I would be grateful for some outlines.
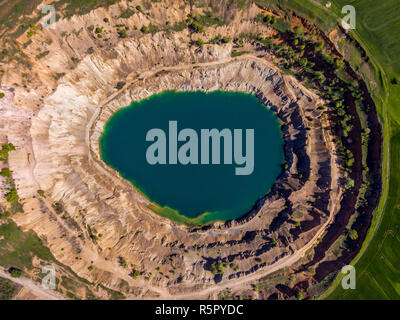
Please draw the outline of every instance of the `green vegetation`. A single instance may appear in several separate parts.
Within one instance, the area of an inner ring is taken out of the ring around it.
[[[353,230],[349,230],[349,238],[352,240],[356,240],[358,239],[358,235],[357,231],[352,229]]]
[[[137,279],[141,274],[141,272],[137,270],[135,270],[131,273],[131,277],[134,279]]]
[[[10,268],[9,272],[10,272],[11,277],[16,278],[18,278],[22,276],[23,272],[23,271],[17,268],[12,268],[14,267]]]
[[[340,285],[341,275],[334,281],[332,289],[328,292],[330,299],[398,299],[400,295],[398,283],[400,271],[394,267],[400,263],[400,247],[399,242],[400,208],[398,200],[398,192],[400,184],[400,113],[397,108],[400,103],[400,87],[389,80],[394,78],[398,79],[400,74],[400,44],[397,40],[400,34],[399,18],[396,14],[398,4],[396,0],[387,0],[384,4],[375,2],[371,0],[355,0],[351,4],[355,6],[357,11],[357,28],[349,33],[352,38],[356,40],[365,52],[360,54],[358,49],[350,45],[351,41],[343,41],[342,49],[353,68],[361,74],[368,86],[382,120],[384,140],[382,165],[383,177],[383,184],[382,197],[378,207],[374,213],[372,224],[360,252],[351,264],[355,264],[357,272],[357,290],[343,290]],[[294,0],[279,0],[280,6],[294,10],[299,15],[313,22],[327,33],[337,27],[337,23],[342,16],[341,8],[349,2],[345,0],[331,0],[332,6],[328,9],[314,1]],[[260,5],[275,9],[279,1],[271,0],[254,0]],[[378,86],[370,86],[374,82]]]
[[[119,38],[127,38],[128,36],[126,29],[121,29],[117,31],[119,36]]]
[[[231,53],[231,57],[235,57],[243,55],[249,53],[248,51],[237,51],[233,50]]]
[[[113,290],[104,286],[105,285],[99,284],[98,283],[98,287],[102,288],[104,290],[110,295],[110,299],[113,300],[120,300],[125,298],[124,294],[121,293],[121,292]]]
[[[212,274],[216,275],[217,274],[223,275],[224,273],[224,268],[226,268],[226,264],[225,264],[220,261],[219,262],[215,261],[214,261],[211,266],[211,270],[210,270]]]
[[[201,33],[205,31],[205,30],[204,26],[199,23],[195,21],[193,22],[188,26],[195,32],[200,33]]]
[[[303,300],[304,298],[304,296],[302,292],[300,291],[299,290],[296,294],[296,298],[299,300]]]
[[[0,161],[6,162],[8,159],[9,152],[17,150],[13,144],[9,143],[7,144],[2,144],[2,149],[0,151]]]
[[[11,171],[7,168],[3,168],[0,172],[0,176],[4,177],[11,178]]]
[[[205,31],[205,27],[208,26],[214,26],[212,25],[222,26],[226,24],[226,22],[220,17],[213,15],[213,13],[209,11],[205,11],[203,15],[198,15],[194,16],[190,14],[186,22],[189,24],[189,28],[194,32],[198,33],[202,33]]]
[[[16,189],[14,188],[16,187],[12,187],[6,195],[5,197],[8,202],[11,203],[17,202],[19,199],[19,197]]]
[[[108,6],[118,2],[118,0],[56,0],[50,4],[52,4],[59,8],[65,6],[64,13],[67,18],[75,14],[83,15],[99,7],[108,7]]]
[[[47,247],[43,246],[41,240],[32,231],[26,232],[22,232],[20,228],[13,222],[0,225],[0,246],[3,250],[0,250],[0,265],[5,267],[18,269],[22,270],[26,268],[28,269],[32,269],[32,260],[34,256],[44,261],[50,262],[55,260],[50,251]]]
[[[41,59],[48,55],[48,54],[51,52],[47,50],[43,52],[36,55],[36,59],[40,60]]]
[[[55,81],[57,81],[64,76],[65,76],[65,73],[54,73],[53,72],[52,77]]]
[[[127,9],[121,13],[120,18],[122,18],[126,19],[131,17],[134,13],[134,11],[128,8],[129,9]]]
[[[239,270],[239,266],[233,263],[231,263],[230,266],[234,271],[238,271]]]
[[[196,42],[197,45],[201,47],[202,46],[204,45],[204,41],[203,40],[199,38]]]
[[[173,25],[171,29],[176,32],[182,31],[183,30],[188,27],[186,22],[184,21],[180,21],[182,22],[178,22]]]
[[[120,90],[125,86],[126,82],[121,81],[120,83],[119,81],[115,87],[117,90]]]
[[[52,205],[52,207],[55,211],[57,214],[60,214],[64,212],[64,207],[62,202],[55,202]]]
[[[5,95],[4,92],[0,92],[0,99],[4,98]]]
[[[119,262],[120,266],[124,267],[122,268],[127,268],[128,264],[127,266],[127,262],[125,258],[121,257],[119,257]]]
[[[18,286],[8,279],[0,278],[0,301],[3,300],[10,300],[16,295]]]

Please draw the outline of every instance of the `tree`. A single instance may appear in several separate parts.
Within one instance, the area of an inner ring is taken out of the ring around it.
[[[52,208],[54,209],[57,214],[61,214],[64,210],[63,204],[60,202],[56,202],[52,204]]]
[[[200,33],[205,31],[204,26],[203,26],[199,23],[195,21],[194,22],[190,24],[190,28],[196,32]]]
[[[9,191],[10,192],[5,195],[6,199],[9,203],[17,202],[19,199],[17,191],[15,188],[13,188]]]
[[[148,27],[146,26],[141,26],[143,27],[139,30],[143,33],[146,33],[148,31]]]
[[[118,82],[115,88],[118,90],[120,90],[125,86],[126,82],[121,82],[123,81],[119,82]]]
[[[353,239],[353,241],[358,239],[358,234],[356,230],[352,229],[349,231],[349,236],[352,241]]]
[[[119,264],[124,268],[128,267],[127,266],[127,262],[125,258],[121,257],[119,257]]]
[[[304,298],[303,293],[301,291],[297,291],[296,296],[297,299],[299,300],[303,300]]]
[[[133,279],[134,279],[138,278],[141,274],[141,272],[137,270],[135,270],[131,275]]]
[[[263,22],[267,24],[270,24],[272,19],[272,16],[268,15],[267,15],[263,18]]]
[[[203,40],[199,38],[196,42],[197,45],[201,47],[202,46],[204,45],[204,41]]]
[[[124,29],[120,30],[118,32],[119,37],[122,38],[127,38],[128,35],[127,34],[126,30]]]
[[[9,144],[2,144],[2,149],[0,151],[0,161],[6,161],[8,160],[8,156],[9,152],[14,151],[16,150],[15,146],[11,143],[7,143]]]
[[[17,278],[21,277],[23,272],[20,269],[12,267],[12,268],[9,269],[10,276],[11,275],[13,278]]]
[[[346,190],[348,190],[354,187],[354,180],[350,178],[347,178],[345,184],[345,186],[344,186]]]
[[[11,176],[11,171],[7,168],[3,168],[0,172],[0,174],[2,177],[6,177],[10,178]]]

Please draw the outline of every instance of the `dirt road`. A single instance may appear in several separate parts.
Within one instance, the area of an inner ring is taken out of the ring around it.
[[[0,269],[0,277],[5,278],[24,287],[29,289],[38,299],[43,300],[65,300],[65,299],[62,295],[55,291],[50,289],[45,289],[42,285],[24,277],[16,278],[11,277],[9,273],[4,271],[3,269]]]

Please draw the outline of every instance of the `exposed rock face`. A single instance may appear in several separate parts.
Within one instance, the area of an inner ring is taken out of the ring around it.
[[[29,93],[21,91],[7,93],[6,100],[1,101],[2,130],[19,149],[10,155],[10,167],[14,174],[20,196],[27,199],[25,213],[15,215],[14,220],[25,229],[33,229],[46,243],[58,260],[69,266],[81,277],[116,289],[122,279],[135,289],[133,297],[207,297],[217,286],[235,285],[254,280],[299,261],[323,234],[339,209],[343,190],[338,181],[341,175],[335,153],[334,138],[327,129],[330,125],[316,106],[325,102],[292,77],[283,75],[267,60],[250,53],[237,58],[231,58],[232,45],[206,45],[201,48],[190,46],[186,31],[171,33],[161,32],[136,39],[116,40],[111,49],[85,54],[89,47],[97,44],[85,27],[112,15],[112,6],[109,12],[99,9],[87,16],[75,18],[73,22],[83,30],[79,35],[72,34],[63,41],[53,44],[53,49],[46,60],[38,63],[37,69],[39,85]],[[106,122],[113,113],[129,104],[165,90],[241,91],[255,94],[265,106],[277,113],[282,125],[287,166],[269,194],[255,205],[254,210],[240,220],[225,223],[217,222],[203,228],[192,228],[177,224],[152,212],[146,199],[101,160],[99,153],[99,138]],[[237,264],[238,270],[227,267],[223,275],[213,275],[210,271],[213,261]],[[229,34],[253,28],[249,23],[218,29]],[[68,73],[59,80],[55,89],[50,91],[52,70]],[[129,276],[131,269],[153,274],[147,281]],[[69,71],[70,56],[78,56],[81,60]],[[59,34],[68,27],[64,21],[60,21],[55,32]],[[24,107],[24,100],[42,101],[37,106]],[[114,89],[119,80],[127,84],[120,90]],[[45,191],[46,197],[34,197],[39,189]],[[54,209],[55,202],[62,206],[61,213]],[[27,47],[25,52],[31,55],[35,48]],[[127,268],[121,265],[121,258],[126,261]],[[138,21],[130,20],[133,26]]]

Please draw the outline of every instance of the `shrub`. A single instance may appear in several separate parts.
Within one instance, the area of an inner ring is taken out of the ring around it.
[[[134,13],[134,11],[133,11],[128,8],[128,9],[122,12],[120,16],[120,18],[126,19],[131,17]]]
[[[4,162],[8,160],[8,156],[9,152],[17,150],[13,144],[9,143],[7,144],[2,144],[2,149],[0,151],[0,161],[4,161]]]
[[[204,32],[205,31],[204,26],[203,26],[199,23],[195,21],[194,22],[190,24],[190,28],[194,31],[200,33]]]
[[[345,184],[345,186],[344,186],[346,190],[348,190],[354,187],[354,180],[350,178],[347,178]]]
[[[203,46],[204,45],[204,41],[202,39],[198,39],[196,42],[197,45],[199,46]]]
[[[11,171],[7,168],[3,168],[0,172],[0,174],[2,177],[6,177],[10,178],[11,176]]]
[[[56,202],[52,204],[52,208],[54,209],[57,214],[61,214],[64,210],[63,204],[60,202]]]
[[[352,241],[353,239],[353,241],[358,239],[358,234],[356,230],[352,229],[349,231],[349,236]]]
[[[304,298],[303,293],[300,291],[299,290],[296,294],[296,298],[299,300],[303,300]]]
[[[5,197],[6,199],[9,203],[17,202],[19,199],[17,191],[15,188],[13,188],[8,192],[10,193],[7,193]]]
[[[17,268],[12,267],[12,268],[9,269],[9,271],[10,275],[14,278],[18,278],[22,276],[23,272],[23,271]]]
[[[124,29],[118,31],[119,38],[126,38],[128,36],[126,30]]]
[[[119,82],[118,82],[115,88],[118,90],[120,90],[125,86],[126,82],[121,82],[123,81]]]
[[[4,98],[5,94],[2,92],[0,92],[0,99]]]
[[[138,278],[141,274],[141,272],[137,270],[136,270],[134,271],[133,271],[131,275],[133,279],[134,279]]]
[[[121,257],[119,257],[119,264],[124,268],[128,267],[127,266],[127,262],[125,258]]]
[[[180,21],[182,22],[178,22],[173,25],[172,28],[173,31],[177,31],[178,32],[183,30],[188,27],[187,26],[187,25],[185,21]]]

